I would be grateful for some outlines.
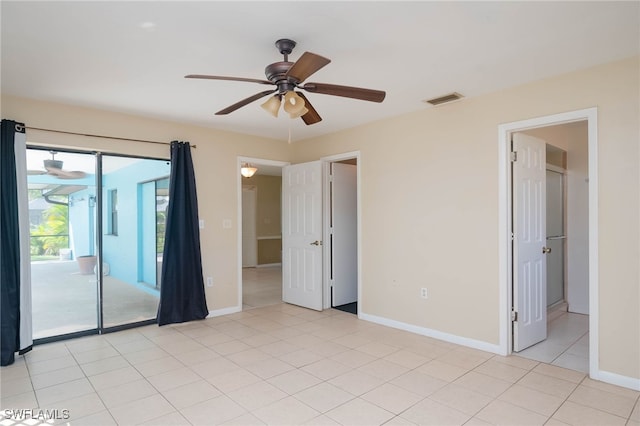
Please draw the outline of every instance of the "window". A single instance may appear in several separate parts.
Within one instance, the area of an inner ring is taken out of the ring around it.
[[[118,194],[117,189],[113,189],[108,191],[108,234],[113,235],[118,235]]]

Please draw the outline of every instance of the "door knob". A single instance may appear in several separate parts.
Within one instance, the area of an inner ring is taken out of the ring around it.
[[[549,247],[543,247],[542,249],[542,253],[545,254],[546,254],[550,253],[552,249]]]
[[[322,241],[318,240],[315,241],[309,244],[312,245],[318,246],[322,245]]]

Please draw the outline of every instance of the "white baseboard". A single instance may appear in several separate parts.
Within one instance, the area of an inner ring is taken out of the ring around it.
[[[280,266],[283,264],[279,263],[271,263],[267,264],[259,264],[255,267],[259,268],[272,267]]]
[[[500,355],[506,355],[500,345],[480,341],[473,339],[450,334],[435,330],[385,318],[363,313],[359,313],[360,319],[386,326],[418,334],[456,344]]]
[[[211,310],[207,316],[207,318],[211,318],[224,315],[236,313],[242,311],[242,308],[238,306],[233,306],[235,307],[231,307],[215,310]]]
[[[597,380],[611,384],[631,389],[636,391],[640,391],[640,378],[634,378],[600,370],[598,373],[598,377],[592,379]]]

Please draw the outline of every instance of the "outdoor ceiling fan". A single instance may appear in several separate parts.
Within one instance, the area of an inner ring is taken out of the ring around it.
[[[45,170],[29,170],[28,173],[30,175],[40,175],[45,174],[49,175],[54,176],[60,179],[78,179],[86,177],[86,173],[82,171],[71,171],[63,169],[63,160],[55,160],[56,151],[49,151],[52,157],[51,159],[46,159],[43,161]]]
[[[302,84],[308,77],[331,62],[328,58],[306,51],[296,62],[288,62],[288,56],[296,45],[295,41],[288,39],[280,39],[274,43],[284,57],[283,61],[270,64],[265,69],[266,80],[248,78],[194,74],[186,75],[184,78],[240,81],[271,85],[275,85],[276,89],[265,90],[240,101],[217,112],[216,115],[226,115],[244,106],[268,95],[273,95],[261,106],[276,118],[284,98],[284,103],[283,109],[293,118],[301,117],[305,124],[310,125],[323,120],[318,113],[300,90],[301,89],[311,93],[316,93],[350,98],[381,103],[387,94],[383,91],[347,86],[310,82]]]

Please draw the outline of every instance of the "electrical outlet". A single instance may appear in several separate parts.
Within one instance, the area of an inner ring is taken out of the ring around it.
[[[421,290],[420,294],[422,298],[427,299],[428,297],[427,288],[421,288]]]
[[[207,277],[207,287],[213,287],[213,278],[211,277]]]

